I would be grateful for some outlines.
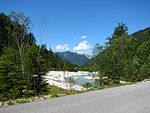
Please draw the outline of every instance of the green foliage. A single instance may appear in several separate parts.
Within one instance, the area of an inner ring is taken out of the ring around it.
[[[66,77],[65,80],[66,82],[71,84],[75,84],[75,80],[71,77]]]
[[[147,59],[146,59],[144,63],[140,68],[140,74],[141,74],[143,79],[148,78],[149,80],[150,76],[150,53]]]
[[[65,82],[69,83],[70,86],[69,87],[70,91],[72,87],[76,82],[72,77],[65,77]]]
[[[150,77],[149,70],[149,66],[150,66],[149,62],[150,44],[150,29],[146,29],[142,31],[138,32],[136,32],[133,36],[131,35],[129,36],[127,32],[127,28],[126,25],[121,23],[115,29],[113,33],[111,38],[108,38],[109,41],[105,44],[104,48],[97,56],[93,58],[90,64],[93,64],[93,67],[98,67],[96,68],[98,69],[94,68],[99,71],[99,79],[96,81],[99,82],[99,85],[108,84],[119,84],[120,80],[133,82],[140,81],[144,79],[146,79]],[[99,47],[97,47],[93,49],[95,50]],[[102,50],[100,49],[99,49],[100,51]],[[132,37],[135,36],[137,37]]]
[[[48,86],[48,94],[52,95],[52,97],[56,97],[56,96],[61,94],[62,95],[66,95],[79,93],[79,91],[75,91],[75,90],[72,91],[63,89],[55,86],[49,85]]]
[[[13,40],[11,36],[12,32],[12,26],[10,18],[3,13],[1,13],[0,16],[0,56],[3,52],[3,50],[4,48],[9,46],[12,45]]]
[[[122,86],[122,84],[112,84],[110,85],[102,85],[104,86],[97,85],[92,89],[94,90],[102,90],[103,89],[116,87]]]
[[[86,82],[82,84],[83,87],[88,88],[92,88],[93,86],[93,84],[89,82]]]
[[[25,81],[23,79],[23,74],[22,76],[21,71],[19,67],[20,66],[15,65],[15,63],[13,61],[13,52],[11,48],[7,48],[4,50],[4,54],[0,57],[0,81],[1,79],[0,84],[0,92],[1,92],[0,96],[0,100],[14,99],[18,97],[22,94],[22,90],[24,90],[24,83]]]
[[[2,13],[0,15],[0,68],[0,100],[7,100],[19,98],[24,97],[28,97],[38,95],[40,95],[48,91],[46,82],[43,78],[43,77],[48,71],[53,69],[56,70],[67,70],[71,71],[75,69],[76,66],[60,58],[57,54],[53,53],[51,49],[49,50],[48,51],[46,45],[43,44],[40,46],[37,45],[33,33],[30,32],[31,25],[31,21],[29,17],[25,17],[23,13],[17,13],[13,11],[12,10],[9,16],[8,16]]]
[[[42,45],[38,46],[36,43],[34,35],[30,31],[30,27],[31,21],[29,17],[25,17],[23,13],[16,14],[18,13],[12,11],[9,17],[1,12],[0,17],[0,100],[7,100],[38,95],[40,95],[49,91],[47,87],[46,81],[44,81],[43,76],[50,70],[60,70],[77,71],[78,69],[82,70],[95,71],[99,70],[99,85],[110,84],[119,84],[120,80],[131,81],[140,81],[144,79],[150,78],[150,29],[148,28],[144,30],[135,33],[129,36],[127,32],[127,26],[121,23],[116,27],[111,37],[108,38],[108,42],[103,46],[96,44],[94,52],[94,57],[87,66],[78,68],[77,66],[69,62],[64,60],[50,50],[47,49],[46,45]],[[70,77],[65,79],[70,85],[70,90],[75,81]],[[86,84],[87,88],[90,84]]]

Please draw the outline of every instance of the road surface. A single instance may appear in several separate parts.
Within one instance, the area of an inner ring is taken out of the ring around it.
[[[73,95],[47,100],[22,104],[18,105],[14,105],[6,107],[1,107],[0,109],[0,113],[150,113],[150,80],[146,82],[139,83],[137,84],[124,86],[113,88],[96,91],[85,93]]]

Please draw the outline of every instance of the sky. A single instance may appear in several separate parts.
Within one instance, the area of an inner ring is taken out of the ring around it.
[[[141,30],[147,27],[150,27],[150,0],[0,0],[0,11],[8,15],[12,9],[18,13],[23,12],[25,16],[29,16],[31,20],[32,24],[31,23],[32,28],[31,31],[34,35],[38,44],[46,44],[48,49],[51,47],[54,52],[72,51],[83,54],[87,54],[91,55],[93,47],[94,47],[95,43],[99,43],[102,45],[107,42],[106,38],[112,34],[115,27],[121,22],[125,23],[128,27],[128,33],[130,34],[136,31]]]

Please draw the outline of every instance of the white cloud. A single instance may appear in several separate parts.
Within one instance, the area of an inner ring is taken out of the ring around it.
[[[69,49],[68,44],[61,44],[57,45],[55,49],[57,50],[55,51],[68,51]]]
[[[73,48],[73,50],[77,52],[77,53],[84,54],[88,53],[88,51],[91,47],[90,43],[88,41],[84,40],[83,41],[78,44],[78,45]]]
[[[81,37],[82,40],[87,39],[87,36],[85,35]]]
[[[49,48],[53,51],[54,51],[54,48],[52,47]]]

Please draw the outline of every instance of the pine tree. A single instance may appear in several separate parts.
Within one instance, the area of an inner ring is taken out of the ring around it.
[[[1,91],[0,97],[1,97],[0,99],[5,100],[10,99],[14,99],[18,97],[21,97],[23,92],[21,91],[23,91],[25,87],[23,86],[25,85],[24,82],[23,77],[21,73],[21,72],[20,68],[21,69],[19,65],[15,65],[13,61],[13,50],[11,48],[7,48],[4,50],[4,54],[0,57],[0,81],[1,79],[0,86],[0,93]]]

